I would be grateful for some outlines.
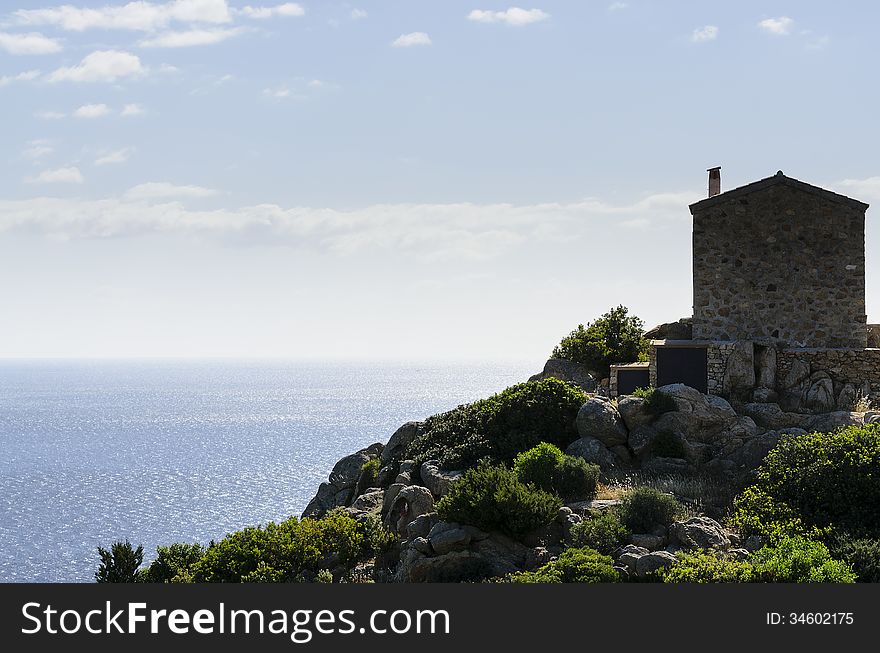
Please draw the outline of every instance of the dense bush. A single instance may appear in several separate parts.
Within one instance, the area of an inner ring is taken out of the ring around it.
[[[436,510],[442,520],[473,525],[488,531],[500,531],[517,538],[548,524],[555,518],[562,504],[560,497],[520,481],[515,472],[499,465],[481,464],[466,471],[462,477],[451,486],[449,492],[436,504]]]
[[[372,458],[362,465],[361,474],[358,480],[356,490],[356,495],[360,495],[366,490],[377,486],[378,475],[380,468],[380,463],[378,458]]]
[[[333,563],[350,569],[357,561],[364,547],[364,531],[351,516],[340,513],[332,513],[319,520],[290,518],[277,524],[272,521],[264,527],[249,527],[226,536],[219,542],[210,544],[199,561],[193,567],[192,574],[194,582],[240,582],[244,581],[289,582],[298,580],[305,574],[315,574],[322,565]]]
[[[581,458],[565,455],[557,446],[544,442],[517,455],[514,460],[514,470],[521,481],[533,484],[542,489],[555,493],[566,499],[575,500],[590,499],[595,496],[600,470],[598,466],[587,462]]]
[[[649,487],[640,487],[627,492],[623,497],[618,512],[621,521],[632,533],[646,533],[650,532],[659,525],[667,526],[683,513],[683,507],[674,497]]]
[[[533,572],[522,572],[511,575],[509,580],[516,583],[603,583],[616,582],[620,579],[618,572],[614,569],[612,559],[591,548],[568,548],[554,561],[550,562]]]
[[[488,459],[497,462],[509,462],[519,453],[527,450],[543,441],[565,448],[579,437],[574,424],[579,410],[586,400],[583,392],[556,379],[551,379],[515,385],[494,396],[428,418],[425,422],[424,432],[411,443],[406,452],[406,457],[421,462],[432,459],[439,460],[443,469],[461,469],[474,466],[479,460]]]
[[[618,306],[585,327],[582,323],[556,346],[551,354],[552,358],[571,360],[582,364],[591,372],[602,378],[609,376],[611,363],[628,363],[647,359],[648,343],[643,336],[643,321],[636,317],[628,315],[628,309],[623,306]]]
[[[674,399],[664,392],[657,392],[655,387],[649,388],[638,388],[634,391],[632,396],[642,398],[645,400],[643,405],[646,411],[654,417],[658,417],[664,413],[674,411],[678,408]]]
[[[880,426],[871,425],[864,427],[850,427],[826,434],[818,433],[784,437],[767,456],[757,473],[756,482],[736,499],[734,522],[742,531],[773,535],[781,530],[792,532],[814,529],[825,532],[831,528],[860,537],[880,537],[880,445]]]
[[[737,583],[750,582],[753,567],[747,562],[726,558],[710,552],[679,554],[678,563],[660,573],[665,583]]]
[[[139,580],[138,570],[143,560],[143,546],[139,545],[136,549],[127,540],[113,543],[109,550],[99,546],[97,550],[101,561],[95,575],[96,583],[131,583]]]
[[[587,518],[572,526],[570,532],[572,547],[587,547],[595,549],[604,554],[610,554],[626,542],[630,534],[629,530],[622,524],[616,512],[612,511],[607,511],[598,516]]]
[[[200,544],[189,544],[175,543],[169,546],[161,546],[157,548],[157,557],[149,566],[142,571],[140,578],[143,582],[161,583],[182,582],[190,582],[192,578],[192,568],[201,560],[205,550]]]
[[[830,553],[833,557],[846,563],[852,568],[857,577],[857,582],[866,583],[880,583],[880,539],[856,538],[846,535],[839,535],[830,539],[828,545]]]
[[[753,567],[751,577],[751,582],[800,583],[855,583],[855,575],[849,565],[841,561],[833,559],[828,549],[823,543],[798,536],[778,538],[771,546],[765,547],[755,553],[752,559]]]

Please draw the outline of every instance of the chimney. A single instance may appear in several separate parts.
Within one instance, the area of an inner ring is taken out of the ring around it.
[[[708,187],[708,197],[713,197],[721,193],[721,179],[720,172],[721,168],[719,165],[718,167],[714,167],[707,170],[709,174]]]

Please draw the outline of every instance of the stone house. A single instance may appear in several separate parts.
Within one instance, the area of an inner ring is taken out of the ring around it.
[[[709,197],[689,206],[693,219],[693,315],[689,337],[652,339],[647,375],[651,386],[682,382],[701,391],[742,402],[758,401],[777,402],[790,411],[817,412],[851,409],[859,397],[880,397],[880,349],[876,349],[878,328],[865,322],[865,203],[788,177],[780,171],[772,176],[724,193],[720,192],[720,168],[709,169]],[[631,373],[623,369],[612,371],[611,388],[627,386],[615,373]]]

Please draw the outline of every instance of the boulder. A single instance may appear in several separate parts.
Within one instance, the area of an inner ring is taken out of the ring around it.
[[[301,518],[317,518],[322,516],[331,509],[336,506],[335,499],[339,489],[327,482],[320,484],[316,494],[303,511]]]
[[[442,521],[435,524],[432,528],[427,538],[434,552],[439,555],[445,554],[454,551],[466,550],[471,541],[471,533],[460,525],[456,523],[442,522]]]
[[[397,495],[392,503],[385,522],[395,528],[398,533],[406,535],[408,525],[420,516],[433,512],[434,502],[433,495],[426,487],[410,485],[402,488]]]
[[[778,401],[779,397],[778,393],[774,390],[763,387],[757,387],[752,394],[752,402],[757,403],[775,403]]]
[[[524,569],[534,551],[534,547],[528,547],[521,543],[499,533],[493,533],[489,536],[478,539],[472,536],[471,549],[482,557],[487,571],[493,576],[500,576]]]
[[[612,403],[606,400],[597,397],[590,399],[582,406],[577,415],[576,424],[578,432],[581,437],[594,437],[608,447],[627,443],[628,432],[619,413]]]
[[[789,427],[798,427],[811,417],[808,415],[790,412],[784,412],[778,404],[774,403],[747,403],[741,408],[741,412],[745,415],[753,419],[756,424],[764,428],[776,430]]]
[[[363,451],[346,456],[338,461],[332,470],[329,476],[329,482],[339,489],[346,488],[353,488],[356,484],[362,472],[363,465],[371,459],[370,455]]]
[[[803,403],[806,408],[816,413],[827,413],[834,410],[836,403],[834,392],[833,382],[830,376],[826,373],[821,371],[813,374],[809,380],[810,385],[804,396]]]
[[[652,534],[633,534],[631,537],[631,541],[633,545],[646,549],[649,551],[655,551],[664,547],[666,542],[664,537]]]
[[[406,535],[407,539],[412,540],[419,537],[426,538],[433,527],[439,520],[437,513],[433,512],[421,515],[407,525]]]
[[[681,458],[653,457],[642,465],[643,472],[659,476],[677,476],[693,474],[696,470],[694,466],[686,460]]]
[[[730,452],[726,452],[725,456],[738,467],[745,470],[749,470],[756,469],[762,462],[771,449],[775,447],[779,438],[779,431],[768,431],[764,433],[747,439],[743,441],[740,447]]]
[[[647,577],[662,569],[668,568],[676,564],[677,560],[675,555],[667,551],[658,551],[640,556],[635,563],[635,572],[638,577],[643,578]]]
[[[807,363],[799,359],[795,359],[792,363],[789,369],[783,378],[781,386],[783,407],[788,410],[798,409],[802,402],[804,394],[809,387],[810,369]]]
[[[528,381],[540,381],[549,378],[555,378],[562,381],[573,384],[588,392],[595,391],[597,384],[597,379],[587,369],[583,364],[568,360],[562,359],[549,359],[546,363],[542,372],[530,377]]]
[[[708,517],[693,517],[686,520],[673,523],[670,527],[670,535],[673,541],[678,542],[683,548],[692,549],[727,549],[730,545],[730,540],[721,525],[716,521]]]
[[[650,329],[644,333],[644,337],[649,340],[693,340],[693,317],[681,318],[676,322],[662,324]]]
[[[772,389],[776,387],[777,353],[775,347],[757,347],[755,353],[756,384],[758,388],[767,389]]]
[[[642,397],[624,396],[619,399],[617,403],[618,411],[626,427],[631,433],[633,429],[647,425],[653,421],[654,417],[645,407],[645,401]]]
[[[837,410],[848,411],[853,411],[859,398],[859,392],[854,384],[846,383],[841,389],[837,397],[836,406]]]
[[[597,464],[604,471],[616,468],[621,465],[621,461],[601,442],[596,438],[587,436],[580,438],[571,444],[566,450],[566,454],[573,456],[580,457],[591,463]]]
[[[635,573],[636,563],[641,557],[649,553],[648,549],[631,544],[618,549],[613,555],[617,562],[624,566],[631,571]]]
[[[860,413],[845,411],[835,411],[816,415],[804,422],[803,427],[807,432],[830,432],[842,427],[855,426],[860,426],[864,424],[864,414]]]
[[[372,488],[363,494],[357,497],[352,504],[351,509],[358,512],[366,512],[374,514],[379,514],[383,505],[385,491],[379,488]]]
[[[420,474],[423,484],[437,497],[441,497],[447,493],[452,483],[462,476],[462,471],[441,471],[439,461],[431,460],[423,463],[420,468]]]
[[[637,426],[630,431],[628,444],[630,449],[636,456],[640,456],[643,452],[650,451],[650,446],[656,438],[658,434],[657,430],[650,426]]]
[[[425,555],[430,555],[434,553],[432,548],[429,542],[426,538],[422,537],[416,537],[410,541],[410,546],[419,552]]]
[[[404,424],[395,431],[390,438],[382,451],[380,459],[380,464],[384,466],[401,457],[412,442],[421,432],[424,425],[424,423],[412,421]]]
[[[736,341],[733,346],[726,363],[722,381],[722,388],[725,395],[734,398],[744,399],[749,397],[756,384],[754,352],[754,344],[749,341]]]
[[[478,553],[470,551],[456,551],[445,554],[429,557],[414,547],[409,545],[401,555],[401,559],[396,574],[396,581],[401,582],[419,583],[424,582],[457,582],[479,580],[485,578],[488,574],[488,565],[485,559]]]
[[[384,494],[382,510],[382,514],[387,514],[400,491],[400,490],[407,485],[403,483],[394,483],[388,487]]]

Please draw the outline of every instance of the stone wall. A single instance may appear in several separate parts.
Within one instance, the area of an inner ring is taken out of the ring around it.
[[[880,398],[880,349],[785,349],[777,351],[777,388],[781,397],[791,405],[795,404],[798,396],[808,395],[811,388],[824,385],[839,408],[845,406],[851,396],[870,398],[876,404]]]
[[[734,343],[730,342],[719,342],[711,344],[707,348],[707,376],[708,374],[707,386],[708,394],[719,395],[723,394],[724,381],[725,371],[728,359],[735,347]]]
[[[860,349],[866,347],[864,204],[811,187],[783,176],[776,184],[772,178],[752,185],[757,189],[710,198],[691,206],[694,220],[693,238],[694,300],[693,338],[700,340],[748,340],[767,343],[782,343],[797,347],[839,347]]]

